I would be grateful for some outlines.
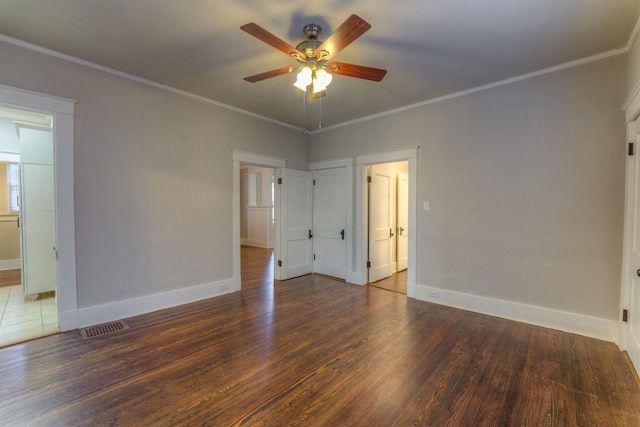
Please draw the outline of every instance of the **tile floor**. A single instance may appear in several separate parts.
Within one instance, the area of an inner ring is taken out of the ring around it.
[[[0,346],[29,339],[51,333],[59,332],[57,303],[53,292],[42,294],[39,299],[33,301],[23,293],[21,284],[13,286],[0,287]]]

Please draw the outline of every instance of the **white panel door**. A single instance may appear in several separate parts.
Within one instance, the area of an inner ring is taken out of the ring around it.
[[[346,242],[345,238],[346,216],[346,168],[342,167],[316,171],[314,172],[313,201],[313,238],[314,272],[331,276],[342,279],[346,278]]]
[[[392,275],[392,239],[393,235],[392,224],[392,193],[393,177],[392,173],[383,167],[375,165],[371,167],[371,181],[369,187],[369,260],[371,264],[369,271],[369,282],[374,282]]]
[[[26,294],[35,294],[56,290],[55,220],[54,211],[54,174],[52,165],[23,163],[21,169],[21,213],[23,285]]]
[[[630,292],[628,329],[627,350],[632,361],[636,371],[640,372],[640,155],[637,154],[632,157],[634,175],[632,185],[634,189],[632,213],[633,220],[632,231],[633,235],[630,242],[631,258],[630,263],[630,267],[633,271],[633,276]],[[635,127],[636,132],[635,139],[635,146],[640,147],[640,120],[636,120]]]
[[[408,174],[404,173],[399,173],[397,187],[397,236],[396,240],[397,244],[397,270],[400,271],[407,269],[408,265],[408,237],[409,233],[408,218],[408,199],[409,195],[408,188]]]
[[[311,172],[283,169],[277,169],[279,198],[280,202],[278,206],[279,217],[276,228],[278,233],[278,257],[275,275],[277,279],[282,280],[312,273],[312,176]]]

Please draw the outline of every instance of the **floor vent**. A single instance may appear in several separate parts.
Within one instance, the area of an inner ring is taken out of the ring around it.
[[[124,321],[120,320],[81,329],[81,333],[84,340],[86,340],[110,334],[123,330],[130,328]]]

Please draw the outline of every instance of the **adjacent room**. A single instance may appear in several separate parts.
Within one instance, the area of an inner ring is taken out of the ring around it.
[[[0,0],[0,425],[398,425],[569,425],[640,426],[640,154],[640,0],[460,0],[313,2],[131,0]]]

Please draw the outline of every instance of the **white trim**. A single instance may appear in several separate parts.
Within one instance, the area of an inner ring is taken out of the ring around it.
[[[58,253],[57,272],[57,294],[60,330],[65,331],[78,328],[78,315],[76,269],[74,187],[74,105],[76,101],[69,99],[3,85],[0,85],[0,104],[11,108],[41,112],[53,114],[54,126],[54,175],[56,215],[56,248]]]
[[[640,113],[640,81],[638,81],[625,101],[622,108],[625,114],[625,120],[627,123],[633,121]]]
[[[0,84],[0,90],[2,103],[13,104],[19,109],[25,109],[38,112],[49,113],[53,112],[61,114],[74,115],[74,104],[78,102],[77,100],[51,95],[41,93],[25,89]],[[0,33],[0,40],[2,40],[2,36]]]
[[[618,339],[618,321],[599,318],[541,307],[528,305],[510,301],[484,297],[441,289],[420,284],[417,288],[417,299],[447,306],[526,323],[608,341],[615,343]],[[437,294],[438,298],[429,296],[430,292]]]
[[[279,158],[270,156],[246,152],[236,150],[232,150],[232,159],[241,163],[251,165],[255,165],[268,167],[275,168],[282,167],[286,167],[286,159]]]
[[[625,46],[626,51],[628,52],[631,48],[632,45],[635,41],[640,30],[640,17],[638,17],[630,35],[630,36]]]
[[[0,152],[0,161],[11,162],[18,163],[22,160],[20,154],[16,153]]]
[[[0,41],[15,45],[40,53],[80,65],[110,74],[169,92],[180,95],[209,104],[273,123],[289,128],[302,131],[302,128],[261,115],[208,98],[162,84],[126,73],[85,60],[55,51],[33,44],[1,34],[0,35]]]
[[[483,91],[541,76],[554,72],[563,70],[579,66],[611,57],[628,53],[628,48],[620,48],[562,64],[495,82],[465,90],[449,94],[379,113],[324,127],[321,129],[307,132],[313,134],[359,123],[387,116],[456,98]]]
[[[618,55],[627,53],[638,32],[638,20],[625,47],[612,50],[529,73],[469,89],[445,95],[402,107],[328,126],[312,131],[264,116],[208,98],[129,74],[33,44],[1,34],[0,41],[8,43],[74,63],[163,90],[243,114],[292,129],[299,130],[306,135],[313,134],[386,116],[478,92],[559,71]]]
[[[355,253],[356,254],[354,271],[347,273],[348,278],[360,280],[349,282],[362,285],[367,283],[366,257],[367,237],[367,225],[364,219],[365,208],[367,204],[366,179],[366,166],[371,164],[390,163],[401,161],[408,161],[409,189],[409,225],[409,230],[417,230],[417,181],[418,173],[417,154],[419,146],[402,149],[356,156],[356,198],[355,215],[356,221],[354,225],[356,246]],[[417,293],[416,283],[417,267],[417,239],[416,232],[410,232],[408,240],[409,250],[407,281],[407,297],[415,298]]]
[[[160,293],[83,308],[78,311],[78,319],[79,327],[84,327],[134,316],[210,298],[240,290],[234,287],[232,278],[216,282],[203,284]]]
[[[21,269],[21,259],[12,259],[10,260],[1,260],[0,263],[0,271],[17,269]]]
[[[418,146],[397,150],[392,150],[360,155],[356,156],[356,164],[360,165],[364,165],[395,162],[408,160],[408,159],[417,157]]]

